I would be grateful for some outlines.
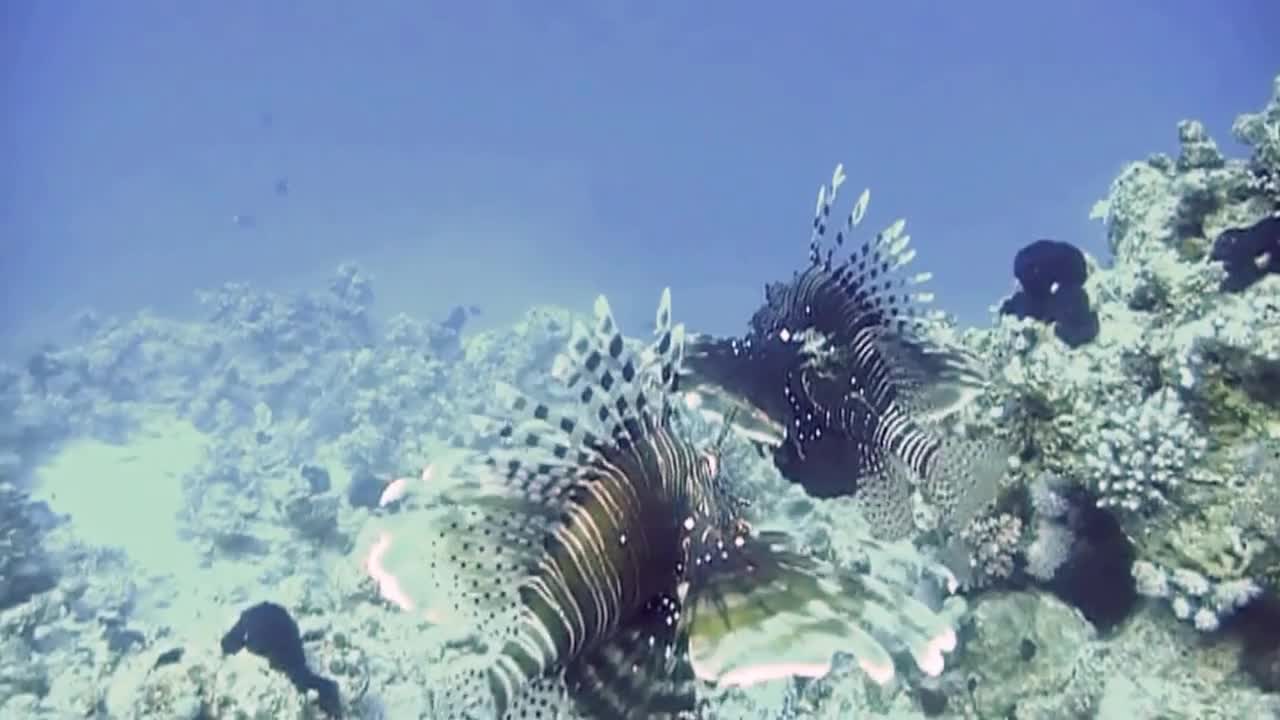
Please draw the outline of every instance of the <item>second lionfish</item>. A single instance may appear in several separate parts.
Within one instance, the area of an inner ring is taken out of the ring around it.
[[[697,718],[699,683],[744,684],[788,676],[820,676],[830,671],[835,653],[849,653],[871,677],[883,682],[894,674],[896,653],[911,657],[923,672],[937,674],[957,638],[948,620],[913,598],[910,583],[873,574],[851,574],[802,552],[785,533],[755,529],[744,519],[714,447],[701,447],[683,437],[672,420],[685,338],[684,326],[671,323],[670,292],[664,292],[656,316],[655,337],[637,352],[621,336],[605,297],[596,300],[593,327],[578,322],[552,371],[573,399],[562,406],[540,402],[504,384],[497,391],[510,415],[497,429],[498,447],[473,468],[447,510],[449,521],[431,532],[431,576],[456,613],[470,619],[486,648],[475,664],[456,671],[434,694],[434,717],[550,717],[561,702],[592,718]],[[945,573],[941,568],[919,561],[917,571]]]
[[[838,165],[829,187],[820,188],[809,246],[809,263],[789,281],[766,285],[766,302],[752,316],[748,333],[737,338],[691,337],[682,380],[687,400],[707,414],[715,414],[771,455],[781,473],[816,497],[854,495],[881,538],[903,538],[912,528],[912,493],[916,488],[939,509],[951,530],[960,529],[992,498],[1010,452],[1001,442],[964,440],[941,432],[936,422],[954,413],[985,386],[983,369],[965,352],[930,339],[926,331],[938,316],[924,309],[932,295],[915,287],[929,278],[927,273],[909,275],[903,270],[914,256],[902,219],[861,244],[841,260],[835,257],[866,213],[870,192],[863,191],[830,247],[826,247],[829,213],[846,176]]]

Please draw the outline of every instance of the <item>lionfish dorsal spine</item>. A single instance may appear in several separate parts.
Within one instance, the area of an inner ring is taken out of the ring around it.
[[[654,545],[671,539],[654,533],[653,520],[670,517],[672,523],[677,510],[664,510],[679,494],[681,482],[696,460],[695,450],[675,439],[667,425],[673,388],[683,354],[685,326],[671,323],[670,292],[665,290],[656,313],[653,340],[641,351],[629,347],[619,331],[607,299],[601,296],[595,301],[591,323],[575,322],[567,345],[555,362],[556,375],[576,397],[565,408],[534,400],[509,384],[497,384],[496,392],[509,417],[499,433],[505,445],[491,452],[488,461],[502,479],[505,493],[519,499],[547,524],[541,551],[520,583],[518,594],[525,609],[522,630],[506,641],[486,677],[501,708],[532,678],[571,665],[584,653],[608,641],[659,580],[652,558]]]
[[[668,288],[663,293],[655,319],[654,339],[639,353],[631,353],[616,325],[608,299],[602,295],[596,299],[593,310],[595,327],[589,329],[577,323],[560,364],[575,367],[578,371],[568,376],[566,387],[579,390],[579,400],[606,429],[608,437],[616,440],[625,438],[633,442],[640,441],[646,423],[664,422],[670,411],[670,393],[674,390],[684,349],[684,325],[671,323],[670,292]]]

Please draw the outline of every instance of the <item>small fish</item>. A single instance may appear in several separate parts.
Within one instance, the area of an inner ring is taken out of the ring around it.
[[[387,483],[378,500],[378,507],[384,508],[399,502],[412,492],[412,480],[406,476],[398,477]],[[429,464],[423,468],[420,477],[420,483],[424,486],[429,486],[433,472],[433,466]]]
[[[271,668],[283,673],[300,692],[316,691],[320,708],[333,718],[342,718],[342,709],[338,686],[334,681],[314,673],[308,666],[299,629],[287,609],[275,603],[262,602],[243,611],[234,625],[220,640],[223,654],[234,654],[244,649],[267,660]]]
[[[983,504],[1003,472],[1008,452],[999,442],[974,443],[943,438],[932,427],[973,399],[986,383],[983,372],[965,352],[926,341],[918,330],[937,318],[923,309],[932,296],[912,288],[928,280],[927,272],[908,276],[901,270],[914,256],[901,219],[838,262],[833,257],[866,213],[870,192],[863,191],[831,248],[823,249],[830,209],[845,178],[842,166],[835,168],[830,189],[820,188],[809,249],[809,264],[789,282],[768,284],[765,304],[752,316],[748,333],[741,338],[692,337],[687,348],[682,383],[696,392],[713,385],[786,431],[771,450],[780,472],[815,496],[855,495],[881,537],[898,538],[911,531],[911,474],[923,479],[923,490],[957,516],[975,512],[966,503]]]
[[[754,530],[741,514],[743,505],[730,491],[715,450],[690,443],[673,426],[679,371],[685,344],[685,326],[672,324],[670,293],[665,290],[657,310],[654,341],[640,353],[628,349],[603,295],[596,300],[594,329],[577,323],[552,372],[578,400],[566,407],[551,407],[500,383],[496,392],[510,414],[497,431],[502,446],[471,468],[473,474],[447,505],[447,525],[432,534],[434,549],[430,572],[456,612],[475,620],[479,634],[492,644],[480,663],[457,671],[435,695],[435,717],[533,717],[565,701],[586,717],[615,720],[695,717],[698,680],[743,685],[794,675],[821,676],[829,672],[836,652],[850,653],[872,677],[883,682],[895,673],[886,635],[907,650],[921,669],[936,676],[956,639],[951,625],[899,588],[875,577],[843,574],[800,551],[788,534]]]
[[[151,670],[180,662],[184,652],[183,648],[173,648],[162,653],[157,657],[152,666]]]

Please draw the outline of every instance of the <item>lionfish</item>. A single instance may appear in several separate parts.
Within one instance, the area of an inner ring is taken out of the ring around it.
[[[1008,450],[999,442],[969,442],[946,437],[933,426],[977,395],[985,383],[984,373],[967,353],[928,340],[921,331],[939,317],[924,310],[932,295],[912,288],[930,279],[928,272],[909,276],[900,270],[915,257],[900,219],[839,261],[833,257],[865,215],[870,191],[862,192],[831,247],[824,249],[829,213],[844,179],[843,166],[837,166],[829,188],[820,188],[809,245],[809,264],[789,282],[766,285],[766,302],[753,315],[747,335],[738,338],[690,337],[682,375],[687,401],[705,413],[718,415],[763,452],[771,452],[780,473],[816,497],[854,495],[881,537],[900,538],[911,529],[911,493],[917,481],[924,494],[962,525],[991,498],[1007,461]]]
[[[434,694],[434,717],[548,717],[565,701],[588,718],[696,718],[698,683],[747,684],[781,677],[825,675],[836,652],[850,653],[869,676],[884,683],[894,674],[893,652],[907,651],[921,670],[936,676],[957,639],[948,619],[911,597],[911,586],[873,574],[852,574],[805,554],[786,533],[753,528],[722,470],[716,446],[702,447],[683,437],[675,417],[685,326],[672,323],[669,289],[659,303],[654,340],[644,349],[624,342],[603,295],[594,304],[594,328],[576,322],[566,350],[556,358],[552,374],[568,389],[561,407],[548,405],[500,383],[497,393],[510,415],[496,426],[496,447],[469,471],[448,523],[432,534],[430,574],[456,611],[471,620],[486,649],[479,663],[456,670]],[[922,573],[946,571],[922,560],[917,567]]]

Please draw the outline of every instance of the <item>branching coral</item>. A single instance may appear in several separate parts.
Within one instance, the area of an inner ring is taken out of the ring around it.
[[[1250,579],[1214,581],[1193,570],[1181,568],[1169,570],[1147,561],[1137,561],[1132,568],[1136,580],[1139,593],[1147,597],[1167,599],[1175,616],[1180,620],[1189,621],[1201,632],[1211,632],[1218,629],[1225,618],[1250,601],[1261,592],[1261,588]]]
[[[1075,533],[1071,526],[1071,503],[1059,490],[1060,479],[1048,473],[1044,473],[1030,483],[1029,492],[1035,523],[1032,531],[1033,539],[1025,551],[1026,573],[1043,582],[1050,581],[1062,565],[1069,559],[1075,539]]]
[[[1099,507],[1115,507],[1132,512],[1153,508],[1167,503],[1171,494],[1204,456],[1206,441],[1184,411],[1182,402],[1173,390],[1166,388],[1149,397],[1142,405],[1110,409],[1105,423],[1094,435],[1095,451],[1084,459],[1089,479],[1098,496]]]
[[[1254,165],[1253,188],[1270,197],[1280,211],[1280,76],[1273,83],[1273,96],[1261,112],[1242,114],[1231,127],[1235,137],[1252,148]]]
[[[1015,560],[1022,538],[1023,524],[1019,518],[1009,513],[998,513],[976,518],[961,532],[961,537],[970,550],[970,564],[972,569],[970,583],[971,587],[983,587],[1009,578],[1015,567]]]

